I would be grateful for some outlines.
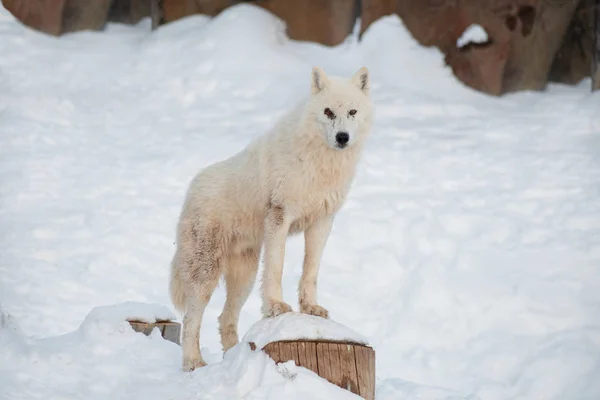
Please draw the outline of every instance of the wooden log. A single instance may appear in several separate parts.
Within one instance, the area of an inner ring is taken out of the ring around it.
[[[594,29],[595,33],[593,61],[592,68],[592,90],[600,90],[600,0],[595,0],[594,21]]]
[[[147,336],[150,335],[154,328],[158,328],[160,331],[163,338],[179,345],[180,345],[181,326],[179,323],[172,321],[158,321],[154,323],[150,323],[133,320],[127,320],[130,324],[134,331],[142,333]]]
[[[309,369],[321,377],[338,386],[369,400],[373,400],[375,396],[375,352],[372,347],[356,343],[336,341],[316,340],[299,340],[292,341],[280,341],[268,343],[263,349],[276,363],[286,362],[292,360],[299,366]],[[254,349],[253,342],[249,346]]]

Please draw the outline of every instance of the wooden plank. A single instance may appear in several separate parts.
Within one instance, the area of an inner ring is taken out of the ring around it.
[[[292,343],[290,342],[280,342],[279,345],[279,356],[282,362],[285,362],[289,360],[293,360],[295,361],[297,356],[297,352],[294,356],[294,354],[292,350]]]
[[[330,382],[331,382],[338,386],[342,387],[342,374],[340,362],[340,346],[336,343],[328,343],[330,362],[331,377]]]
[[[356,368],[358,377],[359,395],[368,400],[374,400],[375,392],[375,383],[374,379],[375,375],[375,359],[373,350],[367,347],[357,346],[355,349]]]
[[[152,332],[155,326],[154,324],[150,324],[141,322],[130,321],[130,325],[132,326],[133,330],[137,332],[142,333],[147,336],[149,336]]]
[[[290,342],[289,344],[290,348],[290,352],[291,358],[292,359],[295,361],[296,365],[299,365],[299,360],[298,362],[299,357],[298,348],[298,343],[296,342]]]
[[[162,333],[163,338],[179,345],[180,345],[181,327],[179,323],[168,322],[163,324],[163,328]]]
[[[339,344],[340,352],[339,350],[340,358],[340,367],[342,378],[341,386],[347,390],[351,391],[352,393],[359,394],[358,381],[356,366],[354,346],[347,344]]]
[[[179,323],[172,321],[158,321],[154,324],[150,324],[145,322],[130,320],[129,323],[134,331],[142,333],[147,336],[151,334],[154,328],[158,328],[163,338],[179,345],[180,345],[181,326]]]
[[[312,342],[303,342],[298,342],[298,365],[311,370],[317,374],[318,374],[318,367],[316,347],[316,343]]]
[[[592,77],[592,91],[600,90],[600,0],[595,0],[594,19],[594,47],[593,52]]]
[[[281,362],[279,347],[279,343],[278,342],[274,342],[266,345],[263,349],[273,360],[277,363]]]
[[[375,392],[375,354],[373,348],[350,342],[321,340],[317,341],[309,341],[299,340],[297,341],[283,341],[270,343],[262,348],[276,363],[286,362],[293,359],[297,365],[311,370],[331,383],[367,399],[373,400]]]
[[[333,373],[332,374],[329,353],[329,343],[318,342],[316,345],[317,359],[319,372],[319,376],[329,381],[331,381]]]

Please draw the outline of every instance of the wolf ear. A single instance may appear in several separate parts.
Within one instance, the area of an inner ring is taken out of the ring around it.
[[[329,79],[322,68],[315,66],[312,70],[312,81],[311,88],[312,94],[316,94],[320,92],[329,86]]]
[[[369,72],[366,67],[362,67],[359,71],[358,70],[352,78],[352,83],[356,85],[365,95],[369,95],[370,84],[369,79]]]

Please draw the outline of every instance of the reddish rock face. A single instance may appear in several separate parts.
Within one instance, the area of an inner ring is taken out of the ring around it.
[[[327,45],[336,45],[342,42],[351,32],[358,13],[358,2],[354,0],[257,0],[250,3],[266,9],[281,18],[286,24],[288,37],[296,40],[311,41]],[[239,3],[239,0],[163,0],[162,10],[164,21],[169,22],[190,15],[199,13],[214,16],[232,4]]]
[[[397,12],[397,0],[362,0],[360,13],[361,15],[361,25],[360,34],[362,35],[371,24],[378,19],[384,16],[393,14]]]
[[[466,84],[476,89],[495,95],[499,95],[506,92],[505,72],[511,61],[511,55],[515,44],[530,35],[533,27],[535,15],[535,0],[522,0],[518,3],[512,0],[484,1],[472,1],[462,2],[453,21],[443,21],[452,27],[444,41],[444,45],[441,49],[446,55],[446,62],[452,68],[455,75]],[[456,41],[471,24],[477,24],[483,27],[488,35],[488,41],[484,43],[467,45],[461,48],[457,47]]]
[[[475,89],[496,95],[518,90],[530,89],[539,90],[545,87],[553,60],[579,0],[379,0],[363,0],[362,31],[366,30],[369,24],[381,16],[397,12],[407,28],[419,43],[426,46],[436,46],[446,55],[445,60],[459,79]],[[482,44],[473,44],[458,49],[456,41],[470,24],[478,24],[488,32],[489,42]]]
[[[62,17],[62,24],[61,33],[74,32],[84,30],[99,30],[103,28],[107,20],[111,4],[111,0],[96,0],[92,1],[86,0],[65,0]]]
[[[357,17],[361,16],[361,34],[374,21],[382,16],[397,13],[415,39],[424,46],[437,46],[445,55],[445,61],[461,81],[475,89],[495,95],[521,90],[542,90],[550,78],[562,82],[573,83],[590,74],[591,51],[579,57],[574,49],[578,39],[572,40],[577,31],[573,15],[578,4],[596,4],[595,0],[279,0],[257,0],[252,2],[285,20],[289,37],[298,40],[312,41],[327,45],[338,45],[351,33]],[[5,7],[28,26],[54,35],[85,29],[101,29],[108,19],[132,23],[149,14],[153,4],[153,27],[160,21],[169,22],[194,14],[216,15],[229,6],[243,0],[2,0]],[[457,40],[471,24],[478,24],[484,28],[489,38],[488,42],[457,47]],[[594,36],[588,35],[586,48],[590,48]],[[160,1],[162,5],[161,13],[156,7]]]
[[[59,35],[61,32],[62,14],[65,0],[2,0],[3,6],[25,25],[43,32],[54,35]]]
[[[290,38],[297,40],[312,41],[326,45],[336,45],[341,43],[352,31],[354,23],[359,12],[357,1],[351,0],[259,0],[251,3],[263,7],[285,21],[287,28],[287,33]]]
[[[216,15],[229,6],[234,2],[230,0],[162,0],[163,15],[165,22],[169,22],[188,16],[195,14],[202,14],[212,16]]]
[[[515,15],[518,8],[512,0],[420,0],[363,0],[363,31],[375,20],[383,15],[397,13],[407,28],[418,42],[425,46],[436,46],[446,55],[445,60],[459,79],[471,87],[497,96],[503,92],[503,75],[507,60],[510,53],[513,36],[521,31],[531,32],[531,21],[522,22]],[[457,48],[457,40],[471,24],[478,24],[484,28],[490,39],[487,43],[467,45],[461,48]]]

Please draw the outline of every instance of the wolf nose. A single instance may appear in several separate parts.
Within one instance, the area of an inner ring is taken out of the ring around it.
[[[346,145],[348,142],[350,138],[349,134],[345,132],[338,132],[335,137],[336,141],[339,145]]]

